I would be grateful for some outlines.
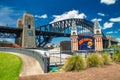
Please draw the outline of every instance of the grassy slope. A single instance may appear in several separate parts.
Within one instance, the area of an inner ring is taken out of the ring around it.
[[[18,80],[18,75],[19,77],[20,70],[22,66],[22,62],[21,58],[18,57],[18,56],[11,54],[9,54],[5,52],[0,52],[0,80]]]

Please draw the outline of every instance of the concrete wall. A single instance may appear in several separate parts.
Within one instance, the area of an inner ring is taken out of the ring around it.
[[[36,59],[39,63],[43,71],[44,73],[45,71],[45,73],[49,71],[48,69],[49,65],[48,67],[49,64],[48,63],[49,59],[44,55],[40,53],[27,49],[23,49],[19,48],[21,49],[13,48],[0,48],[0,51],[9,52],[14,52],[27,55],[32,57]]]

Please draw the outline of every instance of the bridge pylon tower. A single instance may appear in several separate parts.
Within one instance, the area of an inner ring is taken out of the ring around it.
[[[95,51],[102,51],[103,49],[103,41],[102,36],[103,38],[100,25],[98,21],[96,20],[94,23],[94,35],[95,47]]]
[[[35,38],[36,38],[34,24],[34,16],[32,14],[24,13],[23,18],[22,19],[18,19],[17,28],[22,28],[22,32],[16,39],[16,43],[22,46],[22,48],[36,48],[36,43],[34,42],[36,42]]]
[[[15,43],[21,46],[22,46],[22,32],[19,33],[21,34],[17,34],[15,41]],[[17,28],[22,28],[23,27],[22,24],[22,19],[19,18],[17,22]]]

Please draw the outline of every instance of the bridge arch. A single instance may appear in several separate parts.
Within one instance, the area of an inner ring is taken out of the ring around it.
[[[52,38],[59,37],[70,37],[70,34],[71,30],[70,30],[72,26],[72,23],[75,22],[75,24],[78,29],[78,35],[84,34],[85,35],[93,35],[94,29],[94,24],[91,22],[87,20],[78,18],[70,18],[72,19],[67,19],[55,22],[52,22],[52,23],[41,26],[39,26],[36,28],[40,31],[41,30],[42,31],[43,30],[49,33],[39,32],[37,32],[38,37],[37,38],[37,39],[39,43],[38,42],[39,47],[41,44],[42,46],[47,44],[47,43],[51,42]],[[44,40],[40,40],[41,36],[43,36],[42,39]],[[41,35],[42,34],[44,35]]]
[[[72,23],[73,22],[75,22],[76,26],[81,26],[88,29],[92,32],[93,32],[94,24],[91,22],[87,20],[78,18],[70,18],[72,19],[67,19],[55,22],[49,24],[52,29],[54,28],[58,28],[58,31],[60,27],[62,30],[63,30],[70,27],[71,29]]]

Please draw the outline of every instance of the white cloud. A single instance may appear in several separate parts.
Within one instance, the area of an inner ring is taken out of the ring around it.
[[[17,22],[18,16],[19,16],[20,18],[23,13],[22,11],[18,11],[17,9],[17,11],[15,10],[11,7],[4,6],[0,5],[0,25],[6,26],[7,25],[13,27],[15,27]]]
[[[35,15],[36,18],[43,18],[43,19],[47,18],[47,14],[44,14],[40,16],[39,15]]]
[[[116,0],[101,0],[100,2],[105,4],[108,5],[115,4]]]
[[[112,28],[114,23],[105,22],[102,29]]]
[[[97,20],[98,21],[102,21],[102,19],[100,18],[95,18],[90,21],[95,22]]]
[[[101,13],[96,13],[100,16],[105,16],[105,14]]]
[[[53,15],[54,19],[55,18],[52,22],[51,20],[51,23],[54,22],[66,19],[75,18],[79,18],[83,19],[87,17],[84,13],[80,13],[80,15],[78,10],[71,10],[73,11],[69,11],[64,13],[60,15]]]
[[[42,18],[47,18],[47,14],[45,14],[40,17]]]
[[[120,17],[116,17],[118,18],[112,18],[108,21],[115,22],[120,22]]]
[[[11,15],[13,15],[14,11],[12,8],[8,7],[6,7],[0,6],[0,25],[5,25],[3,26],[7,25],[11,25],[9,26],[16,24],[17,21],[12,18]]]
[[[112,31],[108,32],[106,33],[108,34],[112,34],[114,32]]]

